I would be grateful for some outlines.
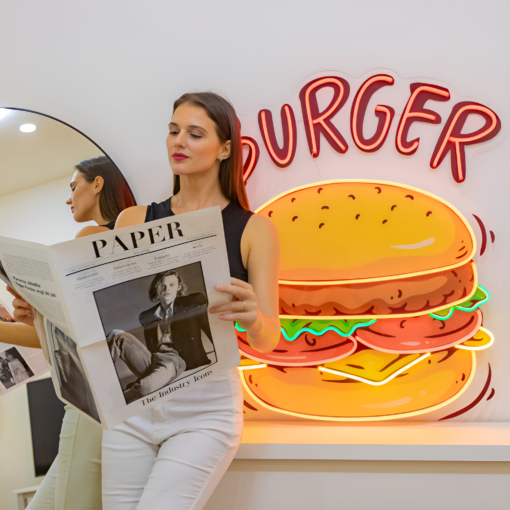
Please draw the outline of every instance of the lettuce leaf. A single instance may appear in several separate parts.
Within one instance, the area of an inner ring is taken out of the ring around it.
[[[295,340],[302,334],[308,332],[319,337],[329,331],[334,331],[342,337],[350,336],[358,327],[367,327],[376,322],[376,319],[350,319],[346,320],[342,319],[334,320],[310,320],[309,317],[304,319],[280,319],[281,331],[285,339],[289,341]],[[246,332],[236,321],[235,328],[239,331]]]
[[[455,309],[457,309],[466,312],[470,312],[475,310],[481,306],[489,301],[490,295],[487,290],[483,287],[479,285],[475,293],[471,298],[460,304],[453,307],[450,307],[428,314],[433,318],[441,320],[448,320],[452,316]]]

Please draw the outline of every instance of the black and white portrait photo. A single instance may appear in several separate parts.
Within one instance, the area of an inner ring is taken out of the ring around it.
[[[208,304],[201,264],[199,262],[116,285],[94,293],[111,356],[122,388],[126,405],[150,394],[217,361],[207,313]]]
[[[76,342],[68,336],[48,320],[46,320],[46,331],[52,359],[58,377],[61,394],[64,399],[97,421],[100,421],[90,386],[86,377],[83,366],[78,354]]]
[[[28,365],[25,360],[16,348],[13,347],[0,353],[0,380],[4,387],[7,389],[28,379],[35,375]]]

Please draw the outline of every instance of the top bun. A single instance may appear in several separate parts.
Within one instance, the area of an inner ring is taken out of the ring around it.
[[[280,282],[350,282],[358,280],[383,280],[437,272],[463,265],[471,260],[476,250],[476,243],[473,232],[466,219],[452,206],[440,198],[422,190],[396,183],[359,180],[338,180],[319,183],[294,189],[279,195],[258,209],[257,213],[270,218],[278,229],[281,247]]]

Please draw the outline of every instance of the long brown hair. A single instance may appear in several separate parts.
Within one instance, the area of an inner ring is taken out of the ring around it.
[[[97,176],[103,177],[104,184],[99,197],[100,212],[104,219],[110,222],[116,220],[119,214],[125,209],[137,205],[132,192],[125,178],[118,168],[110,159],[105,156],[98,157],[83,161],[74,166],[83,176],[87,182],[92,183]]]
[[[221,190],[225,197],[244,209],[250,210],[250,207],[243,179],[242,145],[241,140],[240,125],[233,106],[228,100],[212,92],[202,92],[198,93],[186,93],[175,101],[173,111],[183,104],[190,104],[204,109],[210,119],[214,122],[217,135],[222,142],[231,140],[231,152],[229,157],[220,163],[219,178]],[[180,189],[180,176],[174,174],[173,194],[176,195]]]

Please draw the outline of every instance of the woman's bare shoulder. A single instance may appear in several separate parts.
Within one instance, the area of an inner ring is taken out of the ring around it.
[[[279,241],[278,232],[272,221],[266,217],[255,214],[250,217],[245,229],[241,241],[241,250],[244,266],[248,267],[253,260],[253,255],[260,260],[270,258],[270,259],[279,260]]]
[[[273,222],[269,218],[257,214],[253,214],[250,218],[247,224],[245,229],[245,233],[249,239],[256,240],[260,240],[261,236],[268,236],[273,241],[278,239],[278,232]]]
[[[144,223],[147,211],[147,206],[134,206],[128,208],[121,212],[116,221],[115,228],[120,228]]]
[[[109,231],[110,230],[106,227],[102,226],[87,226],[83,228],[76,234],[75,238],[79,238],[107,231]]]

